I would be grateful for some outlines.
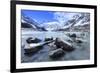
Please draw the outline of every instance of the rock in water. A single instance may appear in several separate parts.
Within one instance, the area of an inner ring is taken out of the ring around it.
[[[75,39],[76,43],[83,43],[83,40],[81,39],[76,39],[76,41]]]
[[[40,44],[29,44],[25,45],[24,49],[25,53],[30,54],[31,53],[35,53],[42,48],[42,45]]]
[[[56,38],[55,43],[54,44],[58,47],[56,48],[61,48],[62,46],[62,44],[60,38]]]
[[[52,38],[45,38],[45,41],[48,41],[53,40],[53,36]]]
[[[39,43],[41,40],[37,38],[33,39],[34,38],[30,37],[25,41],[28,43]]]
[[[54,50],[49,53],[49,56],[52,58],[58,58],[62,56],[63,54],[64,56],[64,51],[60,48],[55,50]]]
[[[37,38],[35,38],[34,41],[34,43],[38,43],[42,41],[41,40]]]
[[[75,38],[77,37],[76,34],[72,33],[74,34],[70,34],[69,36]]]
[[[25,40],[27,41],[25,42],[30,43],[30,40],[34,38],[30,37]]]
[[[50,50],[56,50],[57,48],[55,44],[54,46],[54,42],[47,45],[50,47]]]
[[[68,42],[62,39],[58,38],[57,38],[55,42],[55,44],[59,49],[59,47],[66,51],[73,51],[74,49],[74,48],[71,43]]]

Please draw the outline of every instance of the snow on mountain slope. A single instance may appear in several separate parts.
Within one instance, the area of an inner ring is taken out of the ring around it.
[[[55,21],[51,22],[48,22],[43,24],[45,29],[49,31],[51,30],[55,30],[60,29],[59,23]]]
[[[72,16],[74,17],[69,20],[68,21],[63,28],[64,29],[66,29],[72,27],[79,26],[90,25],[90,14],[86,13],[79,13],[79,14]]]
[[[51,21],[52,22],[48,21],[50,22],[45,22],[41,24],[38,24],[36,20],[35,22],[35,19],[31,19],[31,18],[24,15],[22,15],[22,18],[21,23],[26,27],[30,27],[36,30],[40,30],[41,32],[41,30],[46,31],[53,31],[54,30],[55,31],[60,30],[64,30],[73,28],[77,26],[78,28],[78,26],[82,26],[82,27],[86,25],[90,26],[90,14],[88,13],[80,13],[68,14],[67,12],[66,18],[64,17],[63,19],[63,17],[65,13],[64,12],[63,16],[60,16],[59,21],[57,20]],[[56,18],[58,19],[58,17]]]
[[[46,31],[42,26],[41,28],[39,23],[36,23],[38,22],[34,19],[31,19],[31,18],[24,15],[23,14],[21,20],[22,28],[33,28],[35,30],[42,31]]]
[[[22,19],[21,21],[22,27],[23,28],[30,28],[37,29],[36,26],[30,23],[29,23],[26,21]]]
[[[82,20],[80,21],[76,24],[73,26],[82,26],[89,25],[91,23],[89,22],[81,23]]]

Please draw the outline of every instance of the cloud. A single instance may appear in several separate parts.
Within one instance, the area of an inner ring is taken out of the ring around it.
[[[48,28],[48,30],[53,29],[59,29],[63,27],[68,20],[74,18],[72,17],[78,13],[65,12],[54,12],[53,14],[54,18],[53,16],[54,21],[49,22],[48,20],[48,22],[44,22],[42,25],[46,28]]]
[[[61,26],[65,25],[63,24],[65,23],[75,15],[78,13],[74,13],[64,12],[55,12],[54,15],[54,19],[58,21],[60,25]]]

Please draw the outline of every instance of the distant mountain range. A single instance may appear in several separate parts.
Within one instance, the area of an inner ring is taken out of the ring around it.
[[[43,24],[44,28],[49,31],[51,31],[55,30],[60,29],[59,23],[55,21],[51,22],[47,22]]]
[[[89,30],[90,28],[90,14],[88,13],[80,13],[75,15],[70,19],[69,19],[61,29],[57,29],[60,31],[61,30],[65,31],[63,30],[68,30],[66,31],[70,30],[74,30],[72,31],[76,30],[74,31],[79,30]]]
[[[90,14],[88,13],[79,13],[75,15],[72,17],[72,18],[67,21],[65,21],[67,22],[63,24],[65,25],[60,26],[58,22],[57,21],[47,22],[42,24],[42,26],[39,26],[41,25],[34,20],[28,17],[24,16],[22,16],[22,18],[21,22],[22,28],[32,28],[37,31],[50,31],[48,30],[53,31],[63,31],[76,30],[89,30],[90,28],[89,29],[90,25]]]

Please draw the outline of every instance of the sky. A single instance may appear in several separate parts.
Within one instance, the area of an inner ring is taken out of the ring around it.
[[[72,12],[68,12],[54,11],[46,11],[32,10],[21,10],[21,13],[25,14],[27,16],[36,21],[40,24],[46,24],[44,23],[48,24],[49,22],[49,24],[54,22],[58,23],[59,27],[60,26],[64,25],[65,22],[67,22],[67,20],[72,18],[74,14],[75,15],[78,13]]]
[[[53,18],[55,16],[53,14],[55,13],[52,11],[43,11],[31,10],[22,10],[22,14],[23,13],[27,16],[33,19],[34,20],[35,20],[39,23],[41,24],[42,23],[50,21],[49,22],[56,20]]]

